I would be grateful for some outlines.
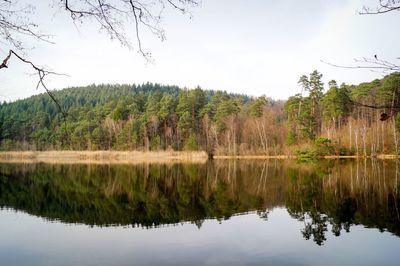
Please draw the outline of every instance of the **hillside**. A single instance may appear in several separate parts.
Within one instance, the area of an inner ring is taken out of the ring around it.
[[[176,86],[168,86],[148,83],[141,85],[93,85],[85,87],[68,88],[63,90],[53,92],[62,109],[67,115],[66,124],[56,105],[46,93],[9,103],[0,104],[0,135],[3,150],[22,149],[44,150],[48,149],[109,150],[113,149],[122,150],[132,149],[139,150],[156,150],[160,149],[193,150],[205,147],[207,143],[207,136],[211,134],[213,129],[218,134],[227,129],[227,119],[230,115],[237,114],[246,106],[253,103],[254,99],[248,96],[216,91],[203,90],[199,88],[191,90],[183,89]],[[204,132],[207,125],[209,132]]]
[[[252,154],[270,155],[287,154],[296,154],[305,158],[329,155],[352,155],[367,156],[381,154],[398,154],[398,143],[399,117],[397,112],[400,105],[400,73],[393,73],[381,79],[354,85],[338,84],[333,80],[329,82],[326,90],[322,81],[322,74],[315,71],[308,76],[304,75],[300,77],[299,84],[305,93],[292,96],[285,102],[272,100],[265,97],[255,97],[201,89],[183,89],[178,87],[147,83],[142,85],[93,85],[85,87],[71,88],[53,92],[56,98],[67,115],[66,122],[53,101],[46,93],[10,103],[0,104],[0,137],[2,150],[171,150],[204,150],[211,154],[239,155]]]

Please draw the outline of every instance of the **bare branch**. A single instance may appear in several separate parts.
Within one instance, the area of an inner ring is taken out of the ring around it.
[[[30,4],[21,7],[17,5],[17,2],[8,1],[2,0],[4,1],[0,1],[0,37],[6,42],[14,48],[21,51],[25,48],[21,40],[21,35],[31,37],[40,41],[51,43],[50,39],[52,36],[47,34],[43,34],[38,29],[37,31],[38,25],[30,21],[29,17],[34,11],[34,6]]]
[[[100,25],[100,29],[105,31],[111,39],[115,39],[119,41],[122,46],[134,49],[128,34],[126,34],[125,29],[128,24],[133,23],[134,34],[136,41],[137,50],[148,62],[151,58],[151,54],[143,50],[140,30],[142,26],[149,30],[163,42],[165,39],[165,33],[160,25],[162,18],[161,14],[164,8],[168,5],[186,14],[188,6],[197,6],[200,0],[160,0],[156,1],[134,0],[82,0],[78,1],[70,0],[61,0],[62,8],[69,12],[70,16],[73,21],[83,22],[84,20],[93,19]]]
[[[400,11],[400,0],[379,0],[379,4],[378,7],[374,8],[368,7],[369,6],[365,6],[361,9],[363,10],[358,13],[361,15],[373,15],[382,14],[394,11]]]
[[[13,50],[9,50],[9,52],[4,60],[0,66],[0,69],[7,68],[8,68],[9,61],[10,59],[13,55],[22,62],[27,64],[29,65],[35,70],[38,77],[38,81],[36,87],[38,89],[41,85],[45,90],[46,92],[54,102],[56,105],[59,111],[63,115],[65,122],[67,117],[67,113],[63,111],[61,106],[57,99],[55,97],[51,90],[48,89],[44,82],[45,77],[48,75],[66,75],[46,70],[43,68],[37,66],[32,62],[24,58],[14,51]]]
[[[162,41],[166,40],[165,33],[161,25],[162,19],[162,12],[168,6],[187,14],[191,7],[195,7],[199,5],[201,0],[159,0],[155,1],[151,0],[50,0],[69,14],[74,23],[78,22],[82,23],[88,20],[94,20],[99,26],[101,31],[105,31],[111,39],[115,39],[123,46],[132,49],[136,46],[138,52],[149,61],[152,54],[143,50],[141,35],[142,26],[150,31]],[[1,42],[7,43],[10,49],[22,51],[24,48],[24,44],[21,39],[21,35],[32,37],[40,41],[51,43],[51,35],[41,33],[38,29],[38,25],[31,21],[31,16],[35,11],[35,4],[30,4],[29,1],[20,1],[26,4],[18,4],[19,1],[4,0],[0,0],[0,32]],[[129,28],[133,29],[132,34],[124,30]],[[135,41],[132,44],[130,36],[134,36]]]
[[[366,107],[366,108],[379,109],[396,109],[400,110],[400,106],[394,105],[370,105],[361,103],[353,100],[349,100],[349,102],[355,106]]]
[[[131,41],[125,31],[126,25],[132,22],[136,41],[137,50],[146,60],[151,61],[151,54],[143,50],[140,29],[142,25],[149,30],[163,42],[165,39],[165,33],[160,24],[162,19],[161,14],[167,4],[182,12],[186,12],[188,6],[195,6],[199,4],[199,0],[159,0],[159,2],[131,0],[120,0],[116,1],[106,0],[82,0],[78,1],[68,0],[61,0],[62,6],[69,13],[72,20],[82,22],[89,19],[94,19],[100,25],[100,29],[105,31],[111,39],[115,39],[119,41],[121,45],[133,49]],[[159,9],[160,11],[156,16],[157,12],[153,9]]]
[[[400,65],[395,64],[386,60],[378,59],[377,54],[376,56],[375,54],[374,59],[366,58],[359,59],[355,59],[355,64],[353,65],[341,65],[332,63],[322,60],[321,61],[321,62],[334,67],[348,69],[367,69],[373,71],[378,71],[381,73],[388,73],[400,71]]]

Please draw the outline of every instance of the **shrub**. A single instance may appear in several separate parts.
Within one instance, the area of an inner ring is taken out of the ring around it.
[[[324,156],[331,155],[335,154],[335,149],[330,139],[324,137],[320,137],[316,139],[315,142],[316,149],[318,156]]]
[[[198,150],[198,145],[197,140],[195,135],[191,135],[186,141],[184,146],[184,150],[193,151]]]

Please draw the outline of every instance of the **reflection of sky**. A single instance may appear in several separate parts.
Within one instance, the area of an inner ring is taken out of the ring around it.
[[[111,42],[104,34],[100,34],[97,27],[89,22],[81,27],[74,27],[66,13],[48,7],[48,3],[58,1],[34,1],[37,6],[35,20],[44,32],[54,34],[55,45],[31,42],[27,44],[28,48],[35,46],[34,50],[27,50],[29,57],[40,65],[45,65],[59,72],[69,74],[70,77],[53,77],[48,80],[50,88],[60,88],[76,85],[86,85],[94,83],[140,83],[148,81],[192,87],[199,85],[206,89],[220,89],[254,95],[265,94],[274,98],[285,98],[299,92],[297,81],[301,75],[311,73],[315,68],[323,72],[325,85],[330,79],[336,79],[340,83],[357,83],[383,76],[367,70],[347,70],[331,67],[320,62],[321,59],[338,64],[353,64],[353,58],[372,57],[376,54],[381,58],[396,62],[395,58],[400,56],[398,48],[400,39],[397,29],[400,21],[399,11],[378,16],[361,16],[356,13],[365,5],[376,6],[378,0],[343,0],[337,1],[309,0],[305,1],[225,0],[202,0],[202,6],[193,10],[193,19],[170,10],[166,10],[164,24],[167,35],[167,41],[162,43],[150,34],[142,31],[143,47],[152,52],[157,64],[148,66],[136,52],[123,48],[116,42]],[[0,101],[21,98],[40,92],[34,89],[36,80],[24,73],[31,73],[31,69],[13,60],[9,69],[0,71]],[[0,58],[4,57],[7,50],[0,42]]]
[[[350,265],[396,265],[400,258],[398,251],[400,247],[400,239],[386,232],[381,234],[377,229],[366,229],[361,226],[353,226],[350,233],[344,233],[339,237],[333,236],[329,229],[326,233],[327,239],[323,246],[318,246],[311,240],[304,240],[301,234],[303,223],[291,218],[285,209],[275,209],[268,214],[268,222],[261,219],[255,214],[236,216],[226,221],[206,220],[199,230],[194,224],[189,224],[151,229],[115,227],[93,228],[83,225],[68,225],[56,222],[47,222],[42,219],[19,212],[4,210],[0,211],[0,260],[2,265]]]

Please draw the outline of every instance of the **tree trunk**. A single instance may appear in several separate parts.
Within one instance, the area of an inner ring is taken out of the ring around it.
[[[349,121],[349,151],[353,150],[352,149],[352,124],[350,119]]]
[[[392,116],[392,123],[393,133],[395,148],[396,155],[398,155],[398,144],[397,135],[396,131],[395,120],[394,116]]]
[[[362,133],[363,149],[363,154],[365,158],[367,156],[366,141],[366,125],[364,124],[362,129]]]
[[[359,155],[359,151],[358,138],[358,129],[355,129],[354,134],[355,132],[355,137],[356,151],[357,157]]]

